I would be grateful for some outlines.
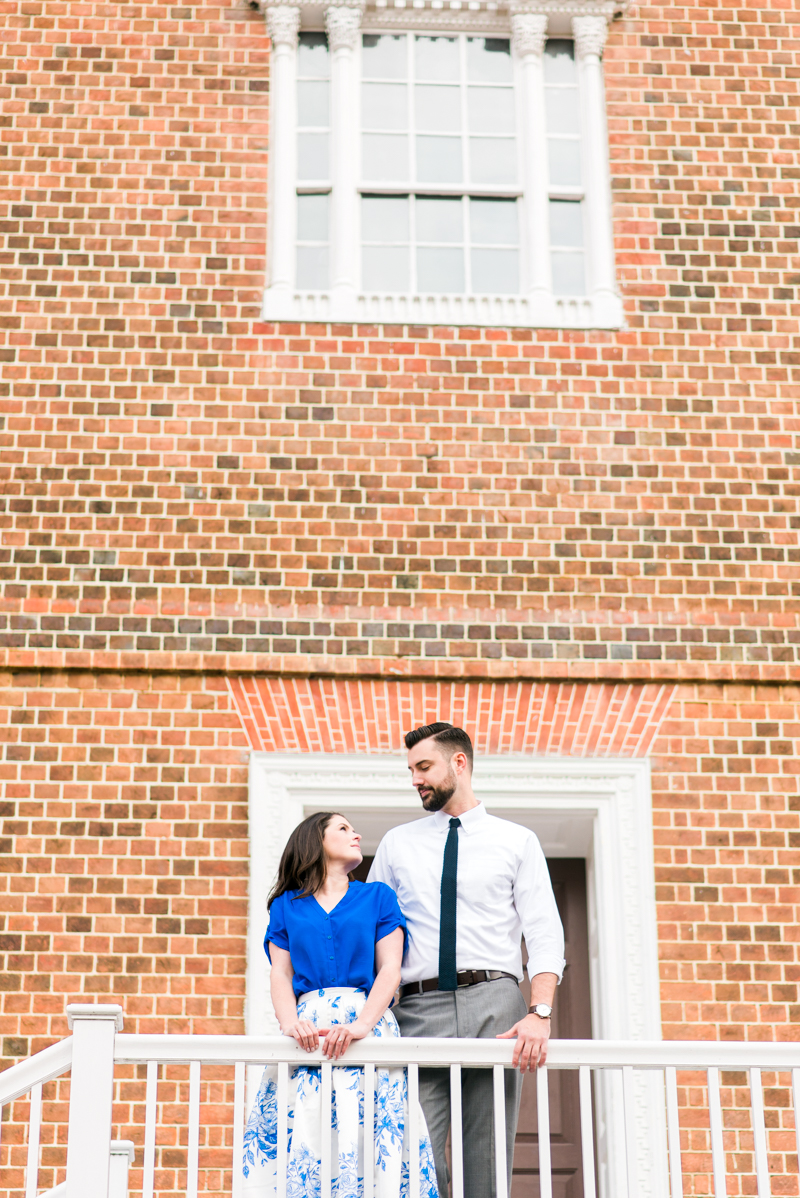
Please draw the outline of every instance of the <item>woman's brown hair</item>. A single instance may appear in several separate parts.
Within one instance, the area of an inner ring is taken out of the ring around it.
[[[328,825],[338,814],[333,812],[319,812],[308,817],[293,830],[285,847],[280,861],[277,880],[269,896],[268,910],[277,897],[290,890],[299,890],[298,899],[317,893],[327,877],[327,870],[323,840]]]

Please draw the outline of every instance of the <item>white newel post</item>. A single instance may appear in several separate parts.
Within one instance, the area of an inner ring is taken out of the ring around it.
[[[352,321],[356,316],[358,245],[358,148],[357,49],[364,3],[346,4],[332,4],[326,8],[325,17],[331,63],[331,122],[332,138],[331,155],[332,183],[331,210],[332,282],[330,317],[335,320]]]
[[[606,16],[573,16],[572,21],[576,59],[578,66],[583,140],[583,154],[586,171],[586,200],[588,221],[590,281],[595,320],[602,325],[622,322],[621,302],[615,284],[609,155],[603,75],[601,58],[608,31]]]
[[[68,1024],[73,1034],[73,1060],[71,1074],[67,1158],[66,1198],[109,1198],[109,1185],[115,1033],[123,1029],[122,1008],[117,1005],[70,1004],[67,1008]]]
[[[549,228],[546,125],[543,56],[547,33],[548,15],[543,13],[517,12],[511,16],[512,46],[520,64],[522,113],[522,148],[524,200],[523,263],[523,284],[529,300],[531,319],[547,321],[552,309],[552,291]]]
[[[263,315],[264,319],[285,318],[290,314],[294,277],[296,213],[296,63],[298,36],[300,25],[300,8],[284,4],[276,4],[266,7],[266,20],[271,43],[270,80],[270,139],[268,227],[268,287],[265,295]]]

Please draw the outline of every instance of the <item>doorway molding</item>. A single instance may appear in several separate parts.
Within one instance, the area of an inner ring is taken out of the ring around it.
[[[647,759],[596,759],[501,754],[481,756],[475,764],[474,791],[492,813],[536,830],[547,856],[586,857],[593,1038],[620,1040],[661,1040],[650,769]],[[364,835],[364,850],[373,852],[381,835],[393,825],[421,817],[419,799],[409,785],[404,757],[395,754],[297,753],[252,752],[249,769],[250,869],[247,967],[246,1030],[250,1035],[270,1035],[277,1030],[268,995],[269,967],[263,949],[267,899],[288,834],[308,813],[334,809],[349,817]],[[665,1198],[666,1161],[663,1087],[659,1075],[635,1072],[636,1190],[644,1198]],[[597,1127],[600,1194],[608,1198],[626,1191],[621,1077],[610,1076],[597,1089]]]

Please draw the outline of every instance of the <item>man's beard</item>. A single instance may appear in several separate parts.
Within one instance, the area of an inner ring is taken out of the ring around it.
[[[428,786],[430,793],[422,800],[423,808],[427,811],[433,813],[440,811],[449,801],[455,792],[457,785],[457,780],[455,773],[451,770],[449,779],[444,783],[437,786]]]

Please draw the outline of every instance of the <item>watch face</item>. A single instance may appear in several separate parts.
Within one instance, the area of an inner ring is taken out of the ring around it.
[[[534,1008],[535,1013],[541,1017],[546,1018],[550,1017],[552,1009],[551,1007],[544,1004],[537,1004]]]

